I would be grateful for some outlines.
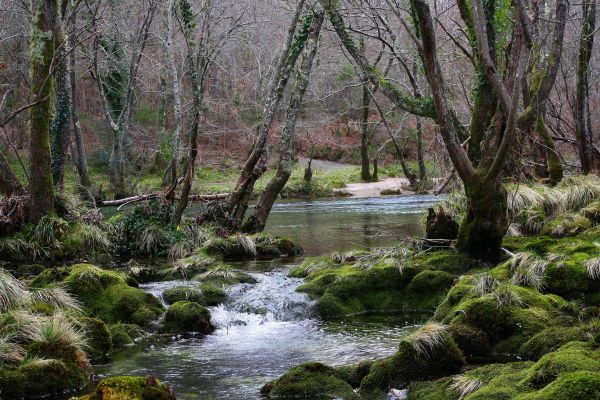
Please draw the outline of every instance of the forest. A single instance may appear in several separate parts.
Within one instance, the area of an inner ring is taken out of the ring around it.
[[[270,399],[363,400],[600,400],[600,76],[596,0],[61,0],[0,0],[0,400],[35,399],[78,400]]]

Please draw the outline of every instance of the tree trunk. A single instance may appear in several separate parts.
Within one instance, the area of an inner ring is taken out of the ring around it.
[[[370,163],[368,151],[369,139],[369,108],[370,102],[369,81],[367,76],[363,77],[362,90],[361,127],[361,145],[360,149],[361,159],[361,179],[364,181],[371,181],[370,167]]]
[[[30,219],[35,222],[54,209],[54,189],[51,166],[50,135],[52,84],[49,74],[55,50],[54,36],[53,32],[58,21],[58,6],[56,0],[32,0],[31,6],[32,14],[35,18],[31,41],[31,88],[34,95],[34,100],[44,100],[30,109],[29,139],[30,153]]]
[[[181,101],[181,91],[176,62],[173,47],[173,14],[174,0],[167,1],[166,30],[166,50],[173,86],[173,107],[175,119],[175,129],[172,146],[172,156],[170,162],[171,184],[175,183],[177,179],[177,165],[179,157],[180,137],[183,130],[183,115]]]
[[[71,52],[69,56],[70,72],[71,108],[71,120],[75,145],[72,149],[72,154],[79,177],[80,185],[89,190],[91,186],[90,180],[88,172],[87,159],[81,128],[75,102],[77,90],[76,85],[76,67],[75,52]],[[69,22],[70,26],[69,45],[71,49],[75,46],[76,16],[74,11]],[[86,195],[90,194],[86,190]]]
[[[555,185],[561,181],[563,177],[562,163],[555,147],[554,142],[546,128],[543,115],[539,115],[537,120],[536,127],[536,131],[540,138],[543,144],[549,180],[551,185]]]
[[[473,181],[465,181],[464,186],[468,204],[468,211],[460,226],[457,241],[457,248],[479,259],[493,262],[499,260],[502,240],[508,228],[507,209],[507,193],[502,184],[497,180],[477,179]]]
[[[0,192],[3,196],[8,197],[15,195],[21,195],[25,193],[25,190],[17,177],[14,173],[7,160],[4,154],[0,150]]]
[[[596,5],[595,0],[584,0],[582,4],[583,11],[582,28],[579,44],[579,55],[577,69],[576,97],[575,112],[576,133],[581,169],[584,174],[588,174],[594,168],[593,161],[593,146],[591,126],[588,124],[589,106],[589,66],[593,48],[596,13]]]
[[[418,116],[416,119],[417,151],[418,162],[419,176],[419,180],[422,186],[425,182],[427,177],[427,171],[425,163],[423,138],[422,131],[422,125],[421,120]]]
[[[61,21],[57,21],[54,31],[55,44],[56,50],[54,58],[58,63],[54,79],[55,97],[56,101],[53,119],[51,125],[51,168],[54,183],[59,190],[62,190],[64,186],[64,172],[67,152],[70,141],[71,104],[70,77],[67,57],[67,45]]]
[[[270,181],[260,197],[253,213],[244,223],[242,229],[246,232],[260,232],[264,230],[270,212],[274,203],[290,177],[292,170],[292,163],[294,148],[294,141],[296,122],[309,81],[310,74],[317,49],[321,26],[324,19],[324,11],[314,15],[314,29],[309,34],[301,60],[295,75],[296,81],[290,97],[290,102],[286,114],[284,127],[282,133],[281,151],[277,173]]]

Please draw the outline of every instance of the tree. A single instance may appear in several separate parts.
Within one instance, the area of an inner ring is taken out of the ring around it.
[[[291,92],[289,104],[286,112],[284,125],[281,136],[280,157],[276,174],[269,182],[259,198],[253,213],[244,223],[243,230],[247,232],[259,232],[265,229],[268,216],[276,199],[290,177],[292,170],[292,162],[294,150],[294,141],[296,122],[309,81],[313,63],[317,50],[321,28],[324,18],[324,10],[321,9],[314,13],[312,25],[307,37],[305,47],[295,74],[295,84]]]
[[[459,231],[457,245],[459,249],[483,260],[495,260],[499,257],[502,239],[506,231],[508,223],[506,214],[507,202],[506,192],[499,178],[514,138],[522,80],[529,57],[529,47],[523,45],[530,37],[525,23],[527,18],[520,3],[516,7],[517,18],[514,25],[510,52],[507,57],[517,72],[503,80],[498,73],[497,66],[490,52],[490,39],[485,24],[486,18],[483,5],[480,0],[475,0],[472,7],[464,4],[471,16],[473,33],[476,39],[475,45],[480,58],[482,75],[489,81],[494,90],[485,95],[497,95],[499,106],[492,124],[486,128],[481,145],[481,160],[475,165],[461,145],[461,140],[466,130],[460,122],[456,112],[449,103],[443,74],[439,63],[433,21],[429,7],[423,0],[412,0],[411,4],[417,24],[418,37],[412,33],[412,38],[421,53],[431,97],[416,98],[404,93],[388,80],[382,78],[381,73],[372,67],[360,53],[349,34],[336,2],[321,1],[328,11],[329,18],[344,47],[364,72],[368,73],[371,81],[380,82],[381,91],[398,107],[417,115],[433,118],[439,126],[444,143],[454,166],[464,185],[468,203],[468,210]]]
[[[235,230],[239,229],[245,215],[255,183],[267,168],[267,140],[278,106],[288,82],[296,61],[303,49],[309,32],[314,29],[310,26],[314,23],[312,13],[308,13],[300,18],[305,1],[301,0],[297,5],[296,10],[289,27],[286,43],[279,59],[269,86],[268,92],[264,102],[261,119],[252,149],[243,166],[236,184],[227,201],[227,205],[229,209],[230,225]],[[300,27],[296,29],[298,23]]]
[[[57,0],[32,0],[31,7],[34,23],[31,40],[31,65],[30,70],[32,83],[31,87],[35,101],[40,102],[30,109],[29,143],[30,151],[30,205],[29,209],[30,219],[35,222],[54,209],[54,187],[51,169],[50,134],[50,129],[52,101],[52,82],[51,77],[52,63],[55,53],[56,33],[56,27],[59,22],[59,8]]]
[[[148,0],[148,6],[143,8],[142,21],[137,30],[133,34],[131,41],[131,48],[128,53],[123,47],[124,38],[117,32],[106,34],[100,34],[95,37],[90,58],[92,62],[92,75],[97,84],[98,91],[102,100],[104,117],[112,132],[112,148],[110,160],[110,180],[116,192],[115,198],[125,197],[126,193],[125,182],[125,166],[128,158],[131,154],[132,141],[130,127],[135,105],[138,73],[144,52],[150,33],[150,29],[159,0]],[[91,21],[91,29],[98,29],[99,21],[100,1],[94,9],[90,7]],[[101,52],[106,58],[105,70],[101,70],[100,63]],[[109,2],[109,6],[116,7],[115,3]]]
[[[577,67],[576,98],[574,117],[575,123],[575,130],[582,173],[587,174],[596,167],[594,164],[594,154],[592,130],[590,118],[589,99],[589,73],[590,63],[593,47],[596,18],[596,4],[595,0],[584,0],[582,4],[582,25],[579,43],[579,51]]]

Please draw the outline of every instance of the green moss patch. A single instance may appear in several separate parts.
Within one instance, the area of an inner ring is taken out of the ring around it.
[[[215,329],[210,320],[210,312],[205,308],[197,303],[186,301],[178,301],[170,306],[167,310],[161,322],[161,329],[166,332],[175,333],[198,332],[204,334],[211,334]]]

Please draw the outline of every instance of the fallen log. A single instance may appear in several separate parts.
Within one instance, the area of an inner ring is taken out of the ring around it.
[[[120,208],[126,205],[141,201],[144,201],[162,197],[162,194],[156,193],[155,194],[141,195],[133,196],[115,200],[109,200],[97,201],[97,206],[118,206]],[[203,194],[205,195],[198,194],[189,196],[189,201],[210,201],[221,200],[226,198],[230,195],[227,193],[220,193],[218,194]]]

